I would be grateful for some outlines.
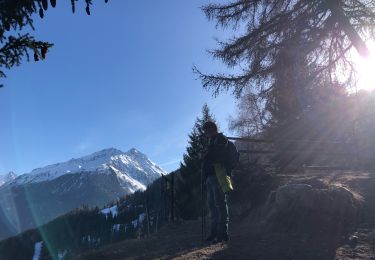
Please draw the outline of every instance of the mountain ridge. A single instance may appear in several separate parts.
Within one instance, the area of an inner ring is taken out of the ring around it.
[[[159,174],[159,176],[166,173],[166,172],[149,159],[145,154],[134,148],[132,148],[125,152],[115,148],[108,148],[77,158],[73,158],[69,160],[33,169],[31,172],[20,175],[9,184],[14,185],[18,185],[42,182],[43,181],[50,181],[66,174],[84,173],[107,173],[112,166],[121,171],[129,171],[132,166],[140,171],[153,171]],[[140,181],[135,174],[131,170],[130,177]],[[149,182],[153,177],[147,176],[150,174],[146,174],[144,181]]]
[[[17,176],[17,174],[12,171],[11,171],[6,174],[4,174],[0,175],[0,186],[1,186],[5,184],[14,180]]]
[[[0,186],[0,239],[19,233],[25,230],[39,226],[57,217],[83,205],[91,207],[100,207],[105,205],[109,202],[140,190],[145,190],[148,185],[166,173],[163,169],[158,166],[144,154],[134,148],[126,152],[113,148],[107,148],[79,158],[74,158],[64,162],[49,165],[35,169],[28,173],[20,175],[13,180]]]

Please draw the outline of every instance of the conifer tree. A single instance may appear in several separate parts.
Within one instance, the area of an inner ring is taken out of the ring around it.
[[[194,68],[201,78],[204,87],[216,95],[223,91],[231,91],[237,98],[241,97],[245,88],[253,97],[247,101],[253,102],[251,107],[262,108],[257,114],[269,116],[262,128],[269,136],[280,140],[291,139],[313,139],[322,141],[331,137],[338,138],[346,135],[347,126],[332,128],[340,122],[326,120],[329,110],[322,111],[324,100],[345,95],[345,89],[356,86],[356,73],[350,50],[354,47],[363,57],[369,54],[363,39],[375,38],[375,29],[372,25],[375,21],[375,2],[364,0],[353,1],[349,0],[315,0],[309,1],[299,0],[295,1],[283,0],[278,1],[264,0],[234,0],[230,2],[206,5],[203,9],[209,19],[216,21],[217,26],[224,28],[233,28],[236,36],[228,41],[219,43],[219,47],[211,52],[214,58],[221,60],[234,73],[205,74]],[[316,126],[335,131],[320,131]],[[342,121],[340,114],[335,121]],[[250,116],[248,122],[254,119]],[[260,107],[258,101],[262,102]]]
[[[219,42],[219,48],[211,52],[214,58],[221,60],[229,69],[235,69],[233,74],[204,74],[195,68],[195,70],[201,77],[204,87],[212,91],[215,96],[222,91],[231,91],[238,97],[242,94],[243,88],[250,87],[257,93],[271,92],[276,86],[272,84],[282,56],[286,56],[281,52],[289,52],[295,58],[293,63],[306,62],[309,66],[309,75],[310,79],[327,74],[333,84],[337,81],[344,82],[348,85],[355,83],[353,62],[350,58],[350,48],[355,47],[361,55],[368,55],[368,50],[361,37],[366,39],[375,37],[375,29],[372,25],[375,21],[375,2],[367,0],[315,0],[309,1],[299,0],[295,1],[285,0],[276,1],[268,0],[234,0],[230,2],[206,5],[203,9],[209,19],[216,21],[217,26],[225,28],[230,27],[234,29],[237,36],[225,42]],[[345,72],[345,78],[340,73],[343,68]],[[243,32],[241,36],[237,32]]]
[[[201,192],[200,194],[201,184],[201,161],[198,157],[199,153],[203,153],[208,141],[204,135],[202,130],[203,124],[207,121],[215,122],[215,119],[211,113],[207,104],[205,104],[202,109],[202,115],[196,119],[192,132],[189,135],[189,144],[183,157],[183,162],[180,167],[181,176],[182,178],[177,182],[176,197],[180,213],[185,218],[195,218],[199,216],[200,212],[200,200]]]
[[[3,70],[6,69],[10,69],[14,66],[19,66],[25,57],[28,62],[30,59],[30,54],[33,55],[34,60],[38,61],[45,58],[49,48],[50,48],[54,45],[50,42],[37,40],[31,35],[28,33],[24,34],[16,33],[27,27],[29,27],[34,30],[33,15],[36,14],[43,18],[48,8],[57,6],[57,0],[25,0],[21,1],[17,0],[2,0],[0,3],[0,78],[6,76]],[[92,4],[92,0],[81,0],[86,2],[86,12],[89,16],[91,12],[90,7]],[[77,0],[70,0],[73,14],[75,11],[75,7]],[[105,0],[106,4],[109,0]],[[1,88],[4,85],[0,85]]]

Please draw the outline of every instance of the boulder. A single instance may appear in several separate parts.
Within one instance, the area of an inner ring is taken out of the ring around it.
[[[309,230],[314,231],[318,230],[330,230],[334,229],[340,232],[355,225],[358,219],[360,203],[355,197],[351,191],[343,187],[333,186],[328,186],[325,188],[315,188],[308,184],[287,184],[280,187],[275,191],[270,194],[263,213],[264,223],[274,228],[281,228],[291,230],[293,229],[303,231]]]

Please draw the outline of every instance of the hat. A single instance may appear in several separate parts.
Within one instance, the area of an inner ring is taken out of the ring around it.
[[[217,129],[218,129],[216,124],[215,123],[211,121],[208,121],[204,123],[202,128],[203,130],[204,131],[208,131],[206,130],[212,129],[217,131]]]

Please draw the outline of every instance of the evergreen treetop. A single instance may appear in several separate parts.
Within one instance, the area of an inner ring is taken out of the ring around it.
[[[196,218],[200,215],[201,205],[201,161],[198,154],[204,152],[208,141],[206,137],[204,136],[202,128],[204,123],[208,121],[216,122],[216,121],[207,104],[205,104],[202,109],[202,114],[196,120],[192,131],[189,135],[188,145],[186,149],[186,152],[183,157],[183,162],[180,167],[180,177],[177,181],[176,194],[176,201],[178,202],[180,215],[187,219],[192,219]]]
[[[201,116],[196,119],[192,132],[188,135],[189,139],[189,145],[186,149],[186,153],[184,156],[184,162],[187,167],[190,163],[196,165],[198,160],[198,155],[203,152],[207,143],[207,139],[204,135],[203,128],[204,123],[208,121],[217,123],[209,108],[207,104],[202,107],[202,112]]]

